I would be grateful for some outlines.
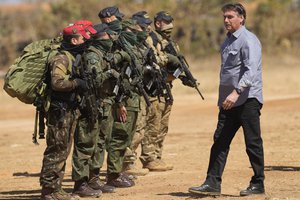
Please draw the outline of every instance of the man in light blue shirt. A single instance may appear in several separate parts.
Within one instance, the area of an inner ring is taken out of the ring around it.
[[[218,105],[220,109],[218,117],[218,122],[216,130],[214,134],[214,143],[211,149],[210,160],[206,180],[201,186],[188,188],[190,192],[196,194],[212,195],[216,196],[221,194],[221,188],[222,176],[225,166],[231,142],[239,128],[243,128],[246,146],[246,151],[248,155],[254,174],[251,179],[249,187],[239,192],[241,196],[245,196],[264,193],[264,165],[263,142],[261,137],[260,124],[260,110],[263,103],[262,88],[261,45],[256,36],[245,28],[246,11],[242,5],[238,3],[236,4],[228,4],[222,7],[224,19],[224,26],[228,32],[227,37],[221,47],[221,66]]]

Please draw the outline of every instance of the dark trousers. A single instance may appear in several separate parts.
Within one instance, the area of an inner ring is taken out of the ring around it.
[[[243,105],[235,107],[229,110],[223,110],[221,107],[218,117],[218,122],[216,130],[214,136],[214,143],[211,149],[210,160],[208,169],[207,176],[205,183],[218,188],[221,184],[222,180],[222,176],[225,166],[230,147],[231,142],[239,128],[242,126],[246,145],[246,151],[255,175],[251,178],[250,184],[259,185],[263,186],[264,176],[264,165],[263,142],[261,137],[260,122],[260,110],[262,106],[255,98],[249,98]]]

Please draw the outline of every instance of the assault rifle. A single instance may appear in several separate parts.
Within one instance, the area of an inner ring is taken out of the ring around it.
[[[202,100],[204,100],[204,98],[200,91],[198,87],[199,83],[197,81],[193,76],[190,70],[189,71],[189,66],[184,56],[179,54],[174,46],[172,41],[169,41],[168,45],[165,48],[166,51],[171,54],[177,57],[179,60],[181,64],[181,67],[174,71],[173,76],[176,78],[178,78],[183,71],[188,81],[190,86],[196,89],[200,96],[201,96]]]
[[[95,85],[94,81],[96,77],[96,70],[94,67],[92,70],[88,69],[87,68],[85,64],[81,64],[82,60],[82,56],[79,54],[76,55],[75,61],[73,65],[75,69],[79,72],[79,77],[83,79],[87,84],[88,88],[86,91],[82,91],[81,90],[82,96],[81,100],[79,104],[79,108],[83,115],[87,118],[89,127],[91,129],[93,129],[97,121],[99,112],[98,113],[99,103],[99,98],[98,91]]]
[[[144,88],[144,86],[141,73],[140,70],[142,66],[141,65],[137,63],[137,59],[135,55],[131,52],[133,51],[127,47],[126,47],[124,39],[121,37],[119,37],[119,44],[122,49],[128,53],[131,59],[131,64],[130,62],[129,68],[126,69],[126,74],[133,78],[131,82],[131,84],[135,86],[140,94],[143,96],[148,107],[152,104],[151,103],[147,94]]]
[[[167,74],[162,68],[161,70],[159,66],[157,63],[154,53],[153,49],[151,47],[147,46],[148,50],[146,58],[146,64],[145,62],[146,67],[148,65],[149,67],[150,75],[152,79],[148,81],[149,82],[145,85],[147,90],[149,91],[154,87],[153,95],[157,95],[159,100],[160,98],[158,97],[162,96],[166,99],[164,100],[170,104],[173,104],[173,96],[171,92],[171,89],[169,84],[167,84]]]

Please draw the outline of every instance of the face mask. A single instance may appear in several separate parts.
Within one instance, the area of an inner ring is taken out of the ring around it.
[[[147,39],[148,35],[149,34],[145,31],[140,31],[142,32],[137,32],[137,42],[139,43],[143,42]]]
[[[67,50],[73,55],[82,54],[86,48],[86,46],[87,48],[86,43],[78,44],[80,45],[75,45],[63,42],[62,43],[61,45],[63,49]]]
[[[106,51],[110,51],[112,46],[113,46],[113,41],[110,39],[98,39],[94,41],[94,45],[101,49],[102,50]]]
[[[121,36],[125,38],[126,42],[127,41],[132,45],[136,45],[137,43],[137,35],[135,33],[127,31],[125,31],[121,33]]]
[[[170,29],[172,30],[173,28],[173,23],[170,23],[165,25],[159,30],[163,32]]]
[[[166,29],[163,31],[162,32],[163,35],[168,38],[172,36],[171,35],[173,29],[171,27],[170,29]]]
[[[122,29],[122,22],[119,20],[115,20],[109,23],[107,23],[107,24],[111,30],[112,30],[119,33]]]

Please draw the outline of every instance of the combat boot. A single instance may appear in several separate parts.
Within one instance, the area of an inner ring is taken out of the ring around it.
[[[92,189],[96,190],[100,190],[104,193],[111,193],[115,192],[115,188],[116,187],[105,184],[102,182],[101,181],[99,177],[99,174],[90,173],[90,181],[89,179],[88,184]]]
[[[82,181],[82,180],[80,181],[75,181],[74,190],[73,189],[73,194],[75,194],[81,197],[100,197],[102,193],[102,191],[100,190],[96,190],[90,187],[86,181]]]
[[[71,195],[62,190],[63,189],[57,190],[57,191],[51,188],[42,188],[41,195],[41,196],[40,200],[79,200],[80,198],[76,195]]]
[[[129,179],[130,178],[126,175],[121,173],[115,173],[113,174],[109,174],[107,177],[107,185],[108,185],[121,188],[130,187],[134,186],[135,184],[133,180]]]
[[[138,176],[144,176],[148,174],[149,173],[149,169],[145,168],[139,168],[135,165],[137,164],[131,163],[124,163],[123,168],[125,169],[122,171],[129,175]]]
[[[171,164],[166,163],[164,160],[160,159],[157,160],[163,165],[165,165],[168,170],[173,170],[174,166]]]
[[[166,171],[170,170],[170,166],[168,166],[164,163],[159,160],[153,160],[155,161],[148,162],[144,164],[143,163],[143,168],[146,168],[150,170],[148,171]]]

